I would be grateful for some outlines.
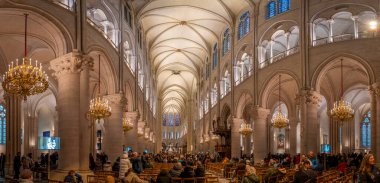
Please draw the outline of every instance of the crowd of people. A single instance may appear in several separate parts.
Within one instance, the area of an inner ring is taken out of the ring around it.
[[[119,177],[115,177],[125,183],[146,183],[147,181],[140,179],[138,175],[148,168],[152,168],[154,163],[170,163],[175,164],[169,170],[162,169],[155,180],[151,179],[150,182],[165,183],[170,183],[173,177],[183,178],[200,177],[205,177],[205,168],[208,163],[218,162],[223,164],[224,176],[233,178],[240,177],[242,183],[254,183],[259,182],[259,177],[257,174],[255,167],[265,168],[266,170],[262,180],[265,182],[271,182],[271,177],[284,175],[291,169],[295,169],[294,180],[295,183],[310,182],[315,182],[318,175],[325,170],[335,168],[343,177],[347,172],[347,168],[351,171],[355,171],[358,179],[362,182],[367,182],[372,183],[380,182],[380,171],[375,165],[375,157],[371,154],[354,153],[346,154],[315,154],[311,151],[306,155],[298,154],[292,157],[290,154],[268,154],[262,161],[255,163],[253,155],[230,159],[226,157],[222,159],[218,154],[205,153],[187,154],[163,153],[154,154],[145,152],[141,154],[137,152],[130,151],[125,152],[112,163],[108,160],[108,156],[104,153],[96,154],[95,158],[91,153],[89,156],[89,168],[94,171],[109,171],[118,172]],[[22,157],[20,152],[14,157],[13,161],[14,179],[18,179],[21,182],[32,182],[33,175],[32,171],[42,167],[46,168],[49,161],[52,168],[57,167],[58,163],[58,152],[51,154],[41,154],[35,162],[31,153]],[[76,183],[83,182],[81,175],[73,170],[70,170],[64,180],[64,182]],[[4,176],[5,154],[0,154],[0,175]],[[108,182],[115,182],[115,178],[110,176],[106,178]],[[233,175],[227,175],[227,170],[234,169]]]

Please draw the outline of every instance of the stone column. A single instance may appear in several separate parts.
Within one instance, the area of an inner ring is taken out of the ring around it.
[[[360,17],[356,16],[352,16],[351,19],[353,20],[354,30],[354,38],[357,39],[359,38],[359,32],[358,34],[359,30],[358,23],[358,18]]]
[[[286,55],[287,57],[290,53],[290,34],[292,33],[288,32],[284,34],[284,35],[286,39]]]
[[[254,156],[255,162],[259,162],[264,159],[268,152],[268,124],[267,119],[269,114],[269,110],[259,107],[255,107],[253,110],[254,126],[253,131],[254,129]]]
[[[302,132],[301,144],[304,144],[301,148],[301,153],[305,155],[308,151],[312,151],[316,153],[317,153],[319,149],[318,138],[319,140],[319,126],[317,113],[318,111],[319,104],[321,101],[321,96],[315,91],[314,91],[307,90],[303,91],[300,106],[301,104],[301,128],[304,129],[300,131]]]
[[[371,150],[375,157],[380,157],[379,143],[380,133],[380,125],[377,124],[378,121],[380,121],[380,83],[376,83],[369,87],[369,88],[371,99],[371,121],[370,119],[371,127]],[[380,158],[375,158],[377,163],[380,163]]]
[[[13,168],[13,160],[17,153],[18,152],[22,153],[21,152],[21,104],[22,98],[18,96],[11,94],[6,94],[8,93],[4,94],[4,95],[6,111],[6,162],[5,167],[7,171],[6,174],[13,175],[14,175]]]
[[[289,118],[289,122],[290,128],[288,132],[289,132],[289,152],[291,156],[296,155],[297,145],[297,120],[294,118]]]
[[[140,152],[138,153],[142,153],[144,149],[145,145],[144,134],[145,121],[139,121],[137,127],[138,125],[138,133],[137,140],[138,146],[137,146],[138,148],[134,151]]]
[[[84,171],[89,171],[89,155],[92,147],[89,147],[91,137],[92,133],[91,122],[86,116],[89,109],[90,97],[89,83],[90,77],[89,73],[92,68],[94,63],[92,58],[88,56],[84,56],[82,59],[82,71],[80,74],[80,112],[79,116],[80,121],[79,125],[80,129],[79,138],[80,155],[79,153],[80,165],[79,170],[83,172]],[[96,156],[93,154],[94,158]]]
[[[104,96],[109,102],[112,112],[111,116],[105,120],[105,130],[106,132],[104,138],[104,142],[105,152],[108,156],[108,159],[113,163],[116,159],[118,157],[122,154],[123,150],[123,135],[122,120],[124,108],[126,105],[126,99],[123,94],[124,93],[118,93],[116,94],[115,94]]]
[[[334,20],[332,19],[330,20],[328,20],[329,26],[329,32],[328,43],[330,43],[334,42],[333,32],[333,28]]]
[[[273,47],[274,42],[272,39],[270,42],[269,40],[270,48],[270,57],[269,64],[273,63],[273,56],[274,58]]]
[[[240,127],[243,122],[243,119],[235,118],[233,118],[233,121],[231,125],[231,158],[237,157],[238,159],[240,156],[240,149],[241,151],[240,142],[240,135],[239,131]]]
[[[78,170],[79,168],[80,157],[79,156],[81,148],[89,148],[87,147],[80,147],[80,127],[80,74],[83,61],[82,54],[76,51],[72,52],[55,59],[50,62],[50,69],[54,71],[53,76],[57,77],[58,83],[57,108],[59,121],[60,124],[58,129],[61,140],[61,149],[59,155],[59,169],[62,174],[70,170]]]
[[[136,140],[137,134],[137,122],[138,112],[126,112],[126,118],[128,118],[131,122],[133,125],[133,129],[130,130],[124,133],[124,143],[123,143],[125,147],[129,147],[128,146],[132,147],[132,150],[136,150],[137,148],[137,144]]]

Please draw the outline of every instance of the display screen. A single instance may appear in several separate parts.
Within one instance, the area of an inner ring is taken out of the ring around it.
[[[124,148],[124,152],[127,152],[132,151],[132,147],[130,146]]]
[[[321,153],[331,153],[331,148],[330,144],[321,144]]]
[[[59,150],[60,148],[60,138],[58,137],[39,137],[38,144],[38,148],[41,150]]]

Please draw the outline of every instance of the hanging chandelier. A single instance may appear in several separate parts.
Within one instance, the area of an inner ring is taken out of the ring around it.
[[[245,136],[251,135],[253,132],[253,128],[252,130],[251,125],[244,121],[239,130],[239,133]]]
[[[37,61],[35,61],[35,65],[32,65],[32,59],[27,57],[27,20],[28,14],[24,14],[25,16],[25,32],[24,53],[24,57],[20,64],[17,58],[15,65],[12,61],[11,65],[8,65],[8,71],[3,75],[2,80],[2,86],[4,90],[8,93],[14,94],[20,96],[22,96],[25,101],[28,96],[37,94],[42,93],[49,87],[48,78],[47,74],[43,71],[41,62],[38,67]]]
[[[289,121],[286,115],[282,113],[281,104],[281,75],[279,75],[279,108],[278,113],[274,115],[271,121],[272,121],[272,123],[271,125],[275,128],[276,128],[280,129],[285,128],[289,126]]]
[[[111,108],[107,99],[106,99],[101,96],[100,95],[100,54],[99,56],[99,73],[98,78],[99,76],[98,87],[98,96],[91,100],[90,102],[90,106],[89,113],[91,116],[92,117],[96,119],[100,119],[109,117],[111,114]]]
[[[353,118],[354,116],[354,111],[351,106],[351,104],[350,102],[344,101],[343,96],[343,59],[341,59],[341,87],[340,100],[335,102],[334,105],[333,109],[330,112],[331,116],[336,119],[342,121],[340,122],[346,121]]]
[[[128,119],[126,113],[122,120],[123,130],[125,132],[129,131],[129,130],[133,129],[133,124],[130,119],[129,117]]]
[[[219,140],[219,136],[214,134],[211,135],[211,140],[215,141]]]

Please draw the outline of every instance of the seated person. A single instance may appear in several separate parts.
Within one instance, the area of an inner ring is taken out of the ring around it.
[[[171,181],[171,177],[168,171],[164,169],[161,169],[159,175],[157,176],[156,183],[171,183],[172,179]]]
[[[180,162],[176,163],[173,167],[169,172],[169,173],[171,176],[172,177],[180,177],[180,175],[182,171],[182,166]]]
[[[193,168],[189,166],[186,166],[182,172],[181,171],[180,177],[183,178],[191,178],[195,176],[195,174]]]
[[[148,183],[148,181],[143,180],[138,177],[136,173],[133,172],[132,168],[129,168],[127,172],[126,171],[125,176],[121,181],[124,183]]]
[[[73,170],[71,170],[67,173],[69,174],[64,178],[64,182],[75,183],[83,183],[82,177],[77,173]]]
[[[310,161],[306,160],[304,160],[298,171],[295,173],[295,177],[294,183],[302,183],[307,181],[310,180],[310,182],[316,182],[316,179],[317,175],[312,169]]]
[[[205,170],[201,162],[199,161],[197,161],[196,166],[197,164],[197,168],[195,170],[195,177],[204,177],[205,175]]]

